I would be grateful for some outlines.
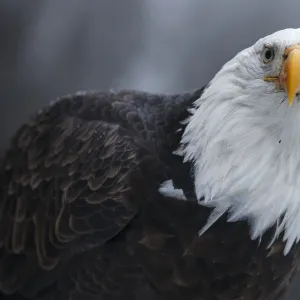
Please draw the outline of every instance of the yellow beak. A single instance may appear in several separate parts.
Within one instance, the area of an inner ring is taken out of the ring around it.
[[[290,47],[285,50],[284,56],[285,60],[282,67],[279,78],[279,83],[281,87],[286,91],[289,105],[290,107],[293,103],[294,98],[297,93],[300,92],[300,45],[296,45]]]

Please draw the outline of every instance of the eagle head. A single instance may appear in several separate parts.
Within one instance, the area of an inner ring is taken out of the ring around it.
[[[300,74],[300,29],[285,29],[260,39],[252,46],[240,52],[223,66],[207,86],[200,98],[196,100],[189,116],[181,141],[180,154],[188,161],[192,162],[197,199],[202,204],[215,208],[202,232],[208,229],[220,216],[227,212],[229,222],[245,219],[249,222],[253,239],[261,237],[266,230],[275,225],[274,240],[283,232],[283,238],[286,242],[284,251],[286,255],[295,242],[299,242],[300,234]]]

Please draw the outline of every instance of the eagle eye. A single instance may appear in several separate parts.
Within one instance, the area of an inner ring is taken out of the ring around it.
[[[262,59],[264,63],[269,63],[274,60],[275,56],[275,51],[273,47],[269,46],[264,46],[264,48],[262,54]]]

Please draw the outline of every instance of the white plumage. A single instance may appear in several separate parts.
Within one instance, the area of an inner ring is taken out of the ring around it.
[[[174,185],[172,180],[168,180],[164,182],[163,182],[160,187],[158,191],[164,196],[167,197],[172,197],[179,200],[187,200],[184,194],[182,189],[175,189]]]
[[[186,161],[192,161],[194,166],[196,193],[199,200],[204,195],[205,201],[201,204],[215,207],[215,211],[202,232],[209,228],[224,212],[229,211],[229,221],[244,219],[249,220],[251,227],[251,238],[258,238],[272,225],[277,224],[276,238],[283,230],[286,243],[284,254],[287,254],[294,242],[298,241],[300,237],[300,100],[299,96],[290,108],[286,100],[287,96],[284,90],[279,90],[276,84],[264,81],[264,76],[279,74],[282,66],[282,58],[286,47],[295,44],[300,44],[300,29],[285,29],[261,39],[252,46],[240,52],[219,71],[208,86],[201,98],[197,100],[189,118],[187,126],[182,138],[182,147],[179,154],[184,156]],[[266,45],[270,45],[276,50],[274,60],[269,64],[264,64],[261,58],[262,51]]]

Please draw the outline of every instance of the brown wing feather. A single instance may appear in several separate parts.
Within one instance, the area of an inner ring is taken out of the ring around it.
[[[210,212],[208,208],[201,207],[196,203],[157,196],[144,205],[143,209],[128,226],[126,231],[101,247],[95,248],[74,258],[69,265],[64,279],[58,280],[54,288],[48,290],[46,299],[63,300],[67,299],[78,300],[100,300],[104,299],[113,300],[144,300],[178,300],[185,299],[189,300],[204,299],[227,300],[270,300],[281,299],[299,263],[299,248],[294,248],[286,257],[282,253],[284,243],[280,240],[276,241],[272,247],[268,249],[269,233],[263,239],[261,244],[249,238],[249,229],[246,222],[228,223],[225,218],[220,219],[213,227],[202,236],[198,235],[199,229],[205,223]]]
[[[85,250],[81,247],[92,247],[102,244],[121,230],[135,214],[137,207],[131,202],[129,176],[138,166],[137,149],[119,125],[109,124],[100,120],[83,120],[75,116],[59,114],[55,115],[49,111],[36,116],[30,123],[23,125],[13,138],[10,148],[3,161],[0,176],[1,183],[0,192],[0,289],[9,293],[16,291],[37,272],[36,267],[51,271],[62,261],[70,258],[74,253]]]

